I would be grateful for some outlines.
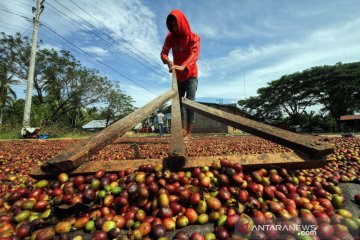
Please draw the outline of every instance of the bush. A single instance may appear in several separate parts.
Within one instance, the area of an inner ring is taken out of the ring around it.
[[[18,139],[22,138],[21,133],[21,126],[9,124],[2,124],[0,127],[0,139]]]

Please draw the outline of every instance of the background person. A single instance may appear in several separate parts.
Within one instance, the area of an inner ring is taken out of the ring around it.
[[[156,115],[157,121],[159,128],[160,137],[163,137],[164,133],[164,125],[166,118],[165,120],[165,115],[161,112],[160,112]]]

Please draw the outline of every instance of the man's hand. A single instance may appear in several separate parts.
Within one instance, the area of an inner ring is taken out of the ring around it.
[[[181,66],[177,65],[173,65],[171,69],[172,70],[184,71],[186,68],[186,66],[182,65]]]
[[[166,64],[168,65],[169,71],[171,74],[173,66],[174,65],[172,61],[171,60],[167,60]]]

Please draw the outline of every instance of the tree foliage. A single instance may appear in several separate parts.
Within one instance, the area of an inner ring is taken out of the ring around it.
[[[277,119],[286,117],[292,125],[305,125],[306,119],[312,116],[317,119],[317,123],[321,123],[321,119],[331,122],[331,117],[339,124],[340,116],[353,114],[360,111],[360,62],[346,64],[338,63],[333,66],[319,66],[304,70],[304,71],[282,76],[280,79],[272,81],[265,87],[258,89],[257,96],[246,99],[239,100],[238,103],[242,109],[258,119],[262,120],[267,119]],[[319,106],[322,109],[318,116],[313,116],[313,114],[309,114],[309,107]]]
[[[314,67],[313,71],[316,71],[318,87],[319,103],[323,105],[323,110],[328,112],[338,121],[341,115],[351,115],[360,110],[360,62],[346,64],[338,63],[334,66],[325,66],[320,69]]]
[[[44,48],[37,51],[34,80],[33,102],[31,112],[31,124],[34,126],[41,126],[54,124],[75,127],[79,126],[94,117],[104,117],[109,121],[114,121],[128,114],[134,110],[132,98],[126,95],[117,85],[110,81],[97,70],[84,67],[69,51],[49,49]],[[18,119],[22,119],[22,112],[19,112],[19,103],[16,99],[15,93],[11,87],[22,82],[26,85],[27,81],[30,51],[30,42],[28,38],[22,38],[19,33],[12,37],[1,32],[0,41],[0,77],[1,81],[0,88],[0,108],[7,115],[4,119],[7,121],[13,120],[16,114]],[[87,109],[98,111],[95,115],[92,111],[89,117]]]
[[[100,114],[101,118],[106,120],[106,124],[109,125],[108,124],[116,121],[126,116],[135,110],[134,106],[132,105],[134,101],[131,97],[123,93],[118,86],[116,86],[105,96],[104,100],[104,104],[105,106],[100,108]]]
[[[24,43],[18,33],[15,37],[11,36],[8,36],[1,32],[0,37],[0,126],[3,121],[4,112],[6,107],[11,105],[16,99],[16,94],[12,87],[13,86],[19,84],[19,81],[14,78],[14,75],[19,67],[18,60],[19,58],[17,53],[23,50],[19,47]]]

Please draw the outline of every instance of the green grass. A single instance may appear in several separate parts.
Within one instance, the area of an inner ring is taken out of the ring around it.
[[[48,134],[49,138],[49,139],[70,138],[85,138],[89,136],[95,134],[92,132],[87,132],[76,129],[67,129],[56,126],[52,126],[50,127],[44,127],[40,129],[39,135],[46,134]],[[4,125],[0,127],[0,140],[17,140],[24,139],[22,135],[21,134],[21,126],[16,126]]]
[[[22,139],[22,137],[20,133],[20,131],[18,132],[0,132],[0,140],[7,140],[18,139]]]
[[[53,135],[49,134],[49,139],[53,139],[70,138],[75,138],[73,139],[80,138],[85,138],[90,136],[92,134],[86,133],[79,133],[67,132],[69,133],[64,132],[64,133]],[[20,133],[11,132],[8,132],[4,133],[0,133],[0,141],[3,140],[19,140],[24,139]],[[41,133],[40,134],[41,136]]]

